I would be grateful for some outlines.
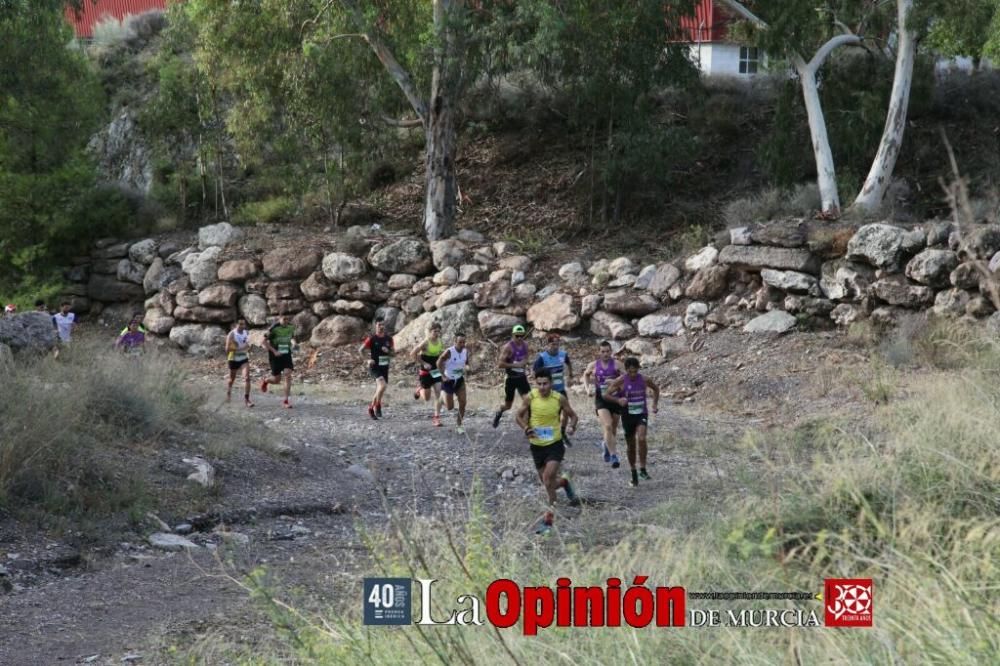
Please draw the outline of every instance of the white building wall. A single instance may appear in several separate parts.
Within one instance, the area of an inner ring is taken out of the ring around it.
[[[714,42],[716,43],[696,43],[690,45],[690,58],[703,74],[710,76],[748,76],[739,72],[740,53],[740,46],[736,44]],[[758,72],[763,73],[766,59],[762,58],[758,66]]]

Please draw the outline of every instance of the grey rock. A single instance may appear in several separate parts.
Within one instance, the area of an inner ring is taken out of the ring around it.
[[[425,313],[408,322],[406,326],[397,333],[394,340],[397,348],[402,349],[410,349],[422,341],[431,323],[436,322],[442,325],[442,337],[447,340],[453,339],[456,333],[463,331],[472,331],[478,324],[478,310],[471,300],[462,302],[448,305],[433,312]]]
[[[607,271],[615,278],[621,277],[626,274],[633,274],[637,272],[638,267],[632,260],[627,257],[622,256],[614,259],[608,265]]]
[[[792,248],[798,248],[806,245],[807,238],[801,220],[795,221],[777,222],[759,226],[751,230],[751,239],[754,244]]]
[[[216,356],[222,351],[226,334],[225,330],[221,327],[201,324],[185,324],[179,325],[175,324],[171,329],[169,335],[170,341],[190,353]]]
[[[593,314],[590,320],[590,329],[593,334],[599,337],[614,340],[618,340],[630,338],[636,336],[636,330],[632,325],[621,317],[609,312],[603,310],[599,310]]]
[[[902,239],[901,250],[904,255],[911,256],[923,250],[926,246],[926,234],[923,229],[917,228],[905,232]]]
[[[721,251],[718,258],[719,263],[727,264],[734,267],[755,270],[766,268],[795,271],[812,274],[818,274],[820,267],[819,259],[806,249],[757,246],[747,246],[729,245]]]
[[[965,232],[960,252],[964,257],[974,259],[989,259],[1000,251],[1000,225],[978,225]]]
[[[908,262],[905,268],[905,275],[915,281],[929,286],[940,287],[948,284],[950,273],[958,267],[958,255],[950,250],[932,249],[925,249]]]
[[[146,266],[150,265],[157,256],[157,252],[158,246],[156,241],[152,239],[146,239],[133,244],[129,247],[128,254],[129,258],[135,263],[141,264]]]
[[[657,273],[657,269],[656,265],[646,265],[640,272],[633,285],[632,285],[634,289],[639,289],[644,290],[648,289]]]
[[[238,302],[239,313],[246,318],[248,324],[255,326],[261,326],[266,324],[268,320],[268,304],[265,298],[259,295],[253,294],[248,294],[241,297]]]
[[[228,325],[233,323],[237,317],[237,313],[235,308],[219,308],[200,306],[189,308],[180,306],[176,307],[172,314],[175,320],[181,321],[202,323],[209,324],[221,324]]]
[[[694,273],[715,264],[719,258],[719,250],[712,246],[706,246],[695,254],[687,258],[684,263],[686,271]]]
[[[478,231],[470,229],[462,229],[456,234],[456,238],[461,241],[472,244],[481,244],[487,242],[487,237]]]
[[[473,290],[471,286],[466,284],[460,284],[448,288],[441,294],[437,298],[435,302],[435,307],[439,309],[450,304],[473,299]]]
[[[639,335],[649,337],[661,337],[679,335],[683,330],[684,324],[683,319],[679,316],[659,314],[652,314],[644,317],[639,320],[637,326]]]
[[[999,251],[993,255],[989,262],[988,266],[988,270],[992,273],[996,273],[999,268],[1000,270],[1000,251]]]
[[[714,300],[721,297],[726,292],[729,268],[725,265],[715,264],[702,269],[697,272],[685,291],[685,295],[689,298],[699,300]]]
[[[374,315],[375,311],[375,306],[369,303],[354,300],[338,299],[332,303],[331,307],[332,313],[344,315],[348,315],[365,320],[371,319]]]
[[[513,296],[513,290],[508,280],[501,280],[499,281],[493,281],[480,285],[475,295],[475,304],[482,308],[502,308],[509,305]]]
[[[782,271],[764,268],[761,272],[761,278],[765,284],[783,291],[793,293],[819,295],[819,284],[816,278],[810,275],[794,271]]]
[[[754,318],[743,327],[743,331],[749,333],[783,333],[793,329],[797,322],[796,318],[790,314],[781,310],[772,310],[772,311]]]
[[[980,318],[991,315],[995,310],[995,308],[990,300],[982,295],[975,295],[970,297],[969,301],[966,307],[966,314],[973,317]]]
[[[302,279],[312,274],[318,267],[323,258],[319,252],[311,248],[293,247],[283,247],[274,249],[264,255],[262,262],[263,271],[269,278],[277,280]]]
[[[459,280],[459,273],[457,269],[451,266],[447,266],[433,276],[433,284],[440,286],[448,286],[456,284]]]
[[[409,273],[420,276],[426,275],[433,272],[434,267],[430,250],[427,244],[415,239],[401,239],[379,248],[373,248],[368,257],[368,263],[375,269],[384,273]]]
[[[853,305],[845,303],[840,303],[830,312],[830,317],[838,326],[847,326],[859,320],[861,316],[859,308]]]
[[[581,263],[577,262],[571,262],[561,266],[558,272],[559,277],[566,282],[575,283],[584,280],[585,272]]]
[[[540,330],[545,331],[569,331],[573,329],[581,322],[573,297],[563,293],[555,293],[529,308],[527,312],[527,320]]]
[[[144,299],[145,295],[144,289],[141,285],[127,282],[121,282],[110,276],[98,274],[92,274],[87,284],[87,295],[90,299],[107,303],[114,302],[139,301]]]
[[[604,296],[603,309],[608,312],[620,315],[636,317],[652,313],[659,309],[660,304],[654,297],[646,293],[639,293],[632,290],[623,289],[607,292]]]
[[[949,237],[953,230],[952,224],[948,222],[930,222],[925,225],[926,244],[929,246],[948,245]]]
[[[214,467],[203,458],[198,456],[194,457],[181,459],[183,463],[194,467],[194,471],[188,475],[187,480],[194,482],[206,488],[210,488],[214,486],[215,482],[215,472]]]
[[[157,254],[165,260],[171,255],[182,250],[183,246],[177,241],[168,240],[160,243]]]
[[[527,273],[531,269],[532,263],[531,259],[524,255],[506,256],[500,260],[499,265],[500,269],[506,269],[513,273],[519,271],[523,273]]]
[[[444,239],[445,240],[431,241],[430,248],[434,267],[441,271],[448,267],[457,268],[466,262],[468,252],[464,243],[454,238]]]
[[[889,304],[910,308],[916,308],[928,305],[933,302],[934,292],[928,287],[908,284],[902,276],[892,276],[878,280],[871,285],[870,292],[877,298]]]
[[[240,295],[240,289],[233,284],[221,282],[209,286],[198,292],[198,304],[204,306],[230,308],[236,306]]]
[[[750,227],[740,227],[729,229],[729,238],[730,244],[735,245],[746,246],[751,245],[752,241]]]
[[[191,308],[196,307],[200,304],[198,300],[198,292],[191,290],[184,290],[177,293],[175,297],[175,305],[186,308]]]
[[[559,285],[555,284],[550,284],[538,291],[534,294],[534,298],[539,300],[543,300],[555,293],[559,290]],[[519,288],[521,285],[518,285]]]
[[[478,325],[483,336],[489,339],[492,339],[509,336],[514,325],[524,325],[526,322],[522,317],[496,312],[489,310],[481,310],[477,316]]]
[[[243,231],[226,222],[210,225],[200,228],[198,234],[198,249],[205,250],[211,247],[223,247],[231,243],[237,242],[243,238]]]
[[[159,307],[153,307],[146,310],[143,319],[143,326],[151,333],[158,335],[168,335],[175,323],[174,318],[169,315]]]
[[[699,330],[704,328],[704,318],[707,316],[709,309],[707,304],[702,302],[692,302],[687,306],[684,318],[684,324],[686,328],[693,330]]]
[[[823,263],[820,284],[821,292],[829,299],[837,300],[860,299],[867,294],[870,285],[875,279],[875,273],[871,268],[865,265],[840,259]]]
[[[219,266],[217,275],[220,281],[243,282],[252,278],[258,275],[260,271],[260,267],[256,261],[245,259],[239,260],[232,260],[224,262]]]
[[[626,273],[609,281],[605,287],[615,289],[613,288],[633,287],[633,286],[637,279],[636,275],[630,273]]]
[[[476,264],[464,264],[460,267],[459,274],[459,282],[467,284],[471,284],[481,282],[487,279],[488,275],[487,269],[483,266]]]
[[[516,286],[522,283],[526,280],[525,272],[516,270],[511,273],[511,285]]]
[[[6,345],[12,352],[34,351],[43,352],[54,348],[57,342],[56,334],[50,314],[39,312],[26,312],[0,318],[0,344]]]
[[[218,272],[218,259],[221,254],[221,248],[212,246],[202,252],[190,254],[183,260],[182,269],[189,277],[195,289],[200,289],[209,285],[216,281]]]
[[[336,283],[348,282],[362,277],[367,272],[367,266],[364,260],[342,252],[334,252],[325,256],[322,261],[322,273],[329,280]]]
[[[859,228],[848,244],[847,259],[864,262],[877,268],[891,268],[897,266],[903,248],[905,231],[900,228],[886,224],[879,223],[865,225]]]
[[[581,306],[580,313],[582,317],[589,317],[598,311],[603,301],[603,296],[599,294],[593,294],[582,297]]]
[[[969,304],[970,296],[966,291],[952,288],[940,292],[935,296],[934,305],[931,309],[931,313],[940,317],[959,317],[965,314],[967,305]]]
[[[91,253],[92,259],[120,259],[128,256],[129,242],[116,242],[97,249]]]
[[[399,273],[390,276],[387,284],[390,289],[411,289],[418,279],[417,276],[411,274]]]
[[[382,319],[388,332],[392,333],[401,328],[405,325],[405,316],[399,308],[382,306],[376,309],[373,317]]]
[[[648,286],[648,290],[655,298],[662,298],[677,282],[681,276],[681,272],[675,265],[668,263],[662,263],[657,266],[656,271]]]
[[[323,272],[319,271],[313,273],[299,285],[299,291],[306,300],[311,302],[314,301],[327,300],[336,296],[338,292],[338,286],[327,279]]]
[[[145,274],[147,269],[144,265],[135,263],[128,259],[121,259],[118,264],[116,271],[116,276],[119,281],[142,285]]]
[[[311,332],[310,342],[313,346],[326,347],[337,346],[352,343],[359,343],[363,337],[366,327],[366,322],[359,318],[347,315],[334,315],[322,320]]]
[[[153,533],[148,537],[148,541],[152,547],[169,552],[177,552],[185,550],[195,550],[199,548],[196,544],[181,535],[168,533]]]
[[[390,293],[385,283],[363,280],[340,285],[337,293],[339,297],[352,300],[361,300],[374,303],[384,303],[388,298]]]
[[[401,310],[408,315],[418,315],[422,313],[424,308],[423,307],[424,298],[420,295],[416,295],[402,302]]]
[[[142,283],[145,294],[148,295],[156,293],[164,286],[162,282],[164,271],[164,261],[157,256],[150,265],[143,276]]]
[[[651,340],[642,338],[633,338],[625,342],[624,349],[630,353],[639,356],[645,362],[654,363],[659,359],[660,353],[660,347],[658,343]]]
[[[300,340],[307,339],[310,335],[312,330],[318,325],[320,319],[309,310],[303,310],[297,314],[292,318],[291,323],[295,329],[295,339]]]
[[[357,464],[353,464],[348,467],[347,472],[359,478],[368,483],[375,484],[375,478],[371,471],[367,468]]]

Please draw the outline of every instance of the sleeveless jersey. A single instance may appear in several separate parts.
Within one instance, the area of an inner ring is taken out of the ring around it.
[[[598,394],[601,394],[613,380],[620,376],[620,372],[616,367],[615,360],[611,359],[607,365],[602,367],[602,363],[599,358],[595,363],[595,383]]]
[[[561,395],[553,391],[546,397],[542,397],[538,389],[532,389],[530,396],[530,402],[531,410],[529,424],[534,431],[535,437],[529,438],[531,444],[537,446],[547,446],[562,440],[560,419],[561,405]]]
[[[248,356],[249,329],[245,331],[241,334],[238,330],[234,329],[230,333],[232,341],[237,345],[237,350],[229,351],[227,356],[229,361],[242,361],[247,360]]]
[[[387,367],[390,361],[390,357],[389,352],[394,348],[392,336],[382,336],[370,335],[365,339],[364,346],[370,350],[371,354],[371,359],[375,362],[376,366]]]
[[[634,380],[627,375],[624,378],[622,393],[627,400],[626,413],[630,416],[642,416],[647,415],[646,390],[646,384],[644,379],[641,374],[637,374]]]
[[[513,339],[510,343],[511,354],[509,362],[514,363],[518,363],[523,361],[527,358],[528,350],[528,346],[526,342],[522,341],[519,343]],[[526,369],[522,368],[507,368],[507,374],[512,375],[524,375]]]
[[[548,369],[551,375],[552,386],[554,390],[559,391],[565,390],[565,365],[567,357],[567,353],[563,350],[559,350],[555,355],[551,354],[547,351],[543,351],[538,355],[545,368]]]
[[[428,340],[424,347],[424,353],[420,355],[421,362],[432,366],[428,371],[421,368],[421,375],[429,375],[435,379],[439,378],[441,374],[437,367],[437,362],[443,350],[443,344],[441,341],[435,342]]]
[[[448,351],[449,355],[445,362],[445,367],[444,371],[446,379],[455,381],[463,377],[468,357],[468,348],[464,348],[459,352],[453,345]]]

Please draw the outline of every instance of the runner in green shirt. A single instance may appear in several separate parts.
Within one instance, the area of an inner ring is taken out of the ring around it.
[[[276,323],[271,326],[265,338],[265,345],[268,351],[271,376],[263,381],[260,388],[262,392],[267,393],[269,384],[281,384],[284,378],[284,395],[283,406],[287,409],[293,408],[289,400],[294,366],[292,356],[292,351],[295,344],[295,328],[290,322],[288,315],[281,315]]]

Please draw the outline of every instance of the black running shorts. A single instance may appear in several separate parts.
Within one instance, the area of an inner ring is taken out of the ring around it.
[[[422,371],[419,375],[419,382],[422,389],[431,389],[434,384],[442,382],[442,378],[439,372],[437,377],[432,376],[431,372],[426,372]]]
[[[375,366],[369,366],[369,372],[370,376],[376,380],[380,378],[387,382],[388,382],[389,370],[389,366],[373,365]]]
[[[228,360],[228,366],[230,370],[237,370],[248,363],[249,358],[245,358],[241,360]]]
[[[272,376],[280,376],[284,370],[295,370],[291,353],[279,355],[275,355],[269,352],[269,363]]]
[[[595,411],[598,411],[602,409],[607,409],[612,415],[621,414],[623,408],[617,403],[609,400],[605,400],[599,391],[595,395]]]
[[[454,380],[447,379],[442,383],[442,388],[445,393],[453,395],[463,388],[464,388],[465,377],[460,377]]]
[[[648,414],[635,415],[623,414],[621,420],[624,433],[627,437],[635,435],[636,431],[639,426],[647,426],[648,420]]]
[[[505,402],[512,403],[516,391],[522,397],[531,391],[530,385],[526,375],[521,374],[511,375],[508,374],[505,381],[504,392],[505,390]]]
[[[549,462],[562,462],[565,455],[565,446],[562,440],[556,442],[548,445],[542,446],[531,444],[530,447],[536,469],[541,469]]]

